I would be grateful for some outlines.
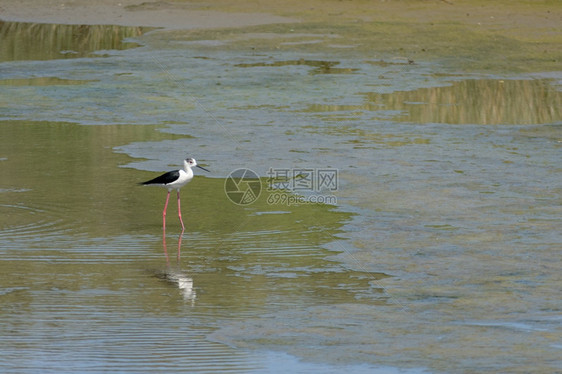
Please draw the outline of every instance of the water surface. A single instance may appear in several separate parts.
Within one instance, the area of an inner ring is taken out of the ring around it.
[[[34,57],[18,61],[8,56],[0,66],[1,138],[0,235],[2,318],[1,366],[8,372],[144,371],[245,372],[282,371],[353,372],[551,372],[560,366],[560,249],[562,112],[559,73],[502,76],[445,71],[441,65],[332,50],[288,48],[257,51],[227,40],[193,43],[175,33],[173,38],[162,32],[134,38],[142,47],[120,51],[109,45],[101,55],[64,59]],[[338,169],[337,191],[302,191],[302,195],[335,194],[336,205],[268,203],[266,190],[254,204],[234,205],[224,192],[224,182],[230,172],[244,166],[257,172],[266,187],[269,169]],[[165,248],[162,243],[161,211],[166,191],[135,185],[181,163],[188,154],[213,172],[198,176],[182,192],[183,215],[187,228],[181,240],[181,257],[176,260],[180,240],[174,200],[170,204]]]

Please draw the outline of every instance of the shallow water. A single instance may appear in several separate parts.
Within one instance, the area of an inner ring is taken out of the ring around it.
[[[312,52],[244,49],[227,43],[183,42],[177,33],[155,32],[124,41],[144,46],[120,51],[104,34],[86,31],[85,35],[100,35],[96,47],[70,60],[51,51],[72,50],[72,38],[55,38],[42,55],[3,54],[0,70],[0,173],[0,249],[1,319],[0,366],[5,372],[155,372],[460,372],[551,372],[560,367],[560,264],[562,104],[561,73],[495,76],[444,72],[443,66],[317,49]],[[170,204],[165,245],[162,241],[161,211],[166,191],[135,185],[179,164],[189,154],[212,171],[198,176],[182,191],[182,210],[187,229],[181,238],[173,198]],[[224,191],[228,175],[237,168],[250,168],[261,177],[262,193],[253,204],[235,205]],[[318,177],[320,170],[337,170],[336,188],[322,189],[290,180],[289,191],[272,190],[271,173],[307,171]],[[3,30],[27,30],[30,26],[4,25]],[[330,204],[303,203],[321,197]],[[264,44],[277,37],[263,34]]]

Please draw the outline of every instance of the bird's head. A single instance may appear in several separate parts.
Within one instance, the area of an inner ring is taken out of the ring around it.
[[[186,158],[186,163],[191,167],[197,167],[205,171],[209,172],[210,171],[198,165],[195,159],[193,158]]]

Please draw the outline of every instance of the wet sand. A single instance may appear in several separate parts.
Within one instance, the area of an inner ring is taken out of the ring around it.
[[[529,39],[541,36],[547,39],[560,38],[559,26],[562,21],[562,6],[554,1],[546,1],[530,4],[524,1],[451,1],[445,0],[423,1],[377,1],[367,2],[347,1],[291,0],[279,2],[269,0],[232,2],[223,0],[209,2],[124,0],[119,1],[107,0],[90,1],[86,0],[24,0],[18,1],[0,0],[0,19],[7,21],[34,22],[68,24],[109,24],[127,26],[148,26],[180,29],[242,27],[262,24],[285,23],[304,21],[322,22],[328,20],[335,24],[347,22],[404,22],[412,24],[426,24],[430,26],[440,23],[452,23],[477,26],[483,30],[494,31],[499,34],[525,35]],[[528,30],[535,30],[530,36]]]
[[[556,1],[530,2],[522,1],[456,1],[444,0],[422,1],[348,1],[290,0],[279,2],[268,0],[234,2],[226,0],[207,2],[184,1],[102,0],[93,2],[85,0],[24,0],[18,1],[0,0],[0,20],[11,21],[68,24],[142,26],[189,30],[204,33],[211,30],[220,31],[214,35],[202,34],[194,36],[202,41],[238,33],[238,40],[248,39],[247,34],[259,32],[272,34],[311,33],[327,35],[337,39],[333,44],[365,53],[375,53],[381,58],[398,56],[414,61],[426,61],[437,60],[450,68],[466,71],[509,72],[519,73],[524,72],[558,71],[562,54],[562,34],[558,26],[562,23],[562,5]],[[268,49],[267,43],[261,43]]]
[[[94,2],[83,0],[57,1],[25,0],[17,2],[2,0],[0,4],[1,18],[6,21],[93,25],[98,24],[132,26],[161,27],[175,29],[204,29],[222,27],[240,27],[271,23],[294,22],[295,20],[283,17],[257,12],[231,13],[208,9],[208,6],[194,5],[187,2],[174,2],[160,1],[148,2],[141,0],[127,0],[119,1],[103,0]]]

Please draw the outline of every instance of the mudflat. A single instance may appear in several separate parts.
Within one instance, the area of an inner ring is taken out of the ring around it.
[[[266,23],[294,22],[293,20],[283,17],[257,12],[243,12],[239,13],[227,12],[216,9],[210,9],[210,6],[195,5],[188,2],[177,2],[161,1],[147,2],[140,0],[125,0],[121,1],[103,0],[93,2],[84,0],[56,1],[24,0],[20,2],[6,1],[2,0],[0,3],[1,19],[9,21],[68,24],[94,25],[98,24],[113,25],[159,27],[175,29],[201,29],[223,27],[240,27]]]
[[[464,70],[514,72],[550,71],[559,70],[562,57],[562,4],[558,1],[535,1],[433,0],[429,1],[411,0],[378,1],[340,0],[286,0],[281,2],[271,0],[243,1],[127,0],[116,1],[108,0],[22,0],[18,1],[0,0],[0,19],[10,21],[67,24],[142,26],[198,31],[190,36],[193,40],[228,39],[235,35],[235,40],[241,47],[264,48],[280,48],[276,40],[262,38],[257,45],[251,38],[257,34],[293,34],[293,43],[284,43],[285,48],[311,47],[307,41],[295,40],[294,35],[307,34],[330,36],[329,46],[386,56],[398,56],[413,60],[438,60],[445,65]]]

